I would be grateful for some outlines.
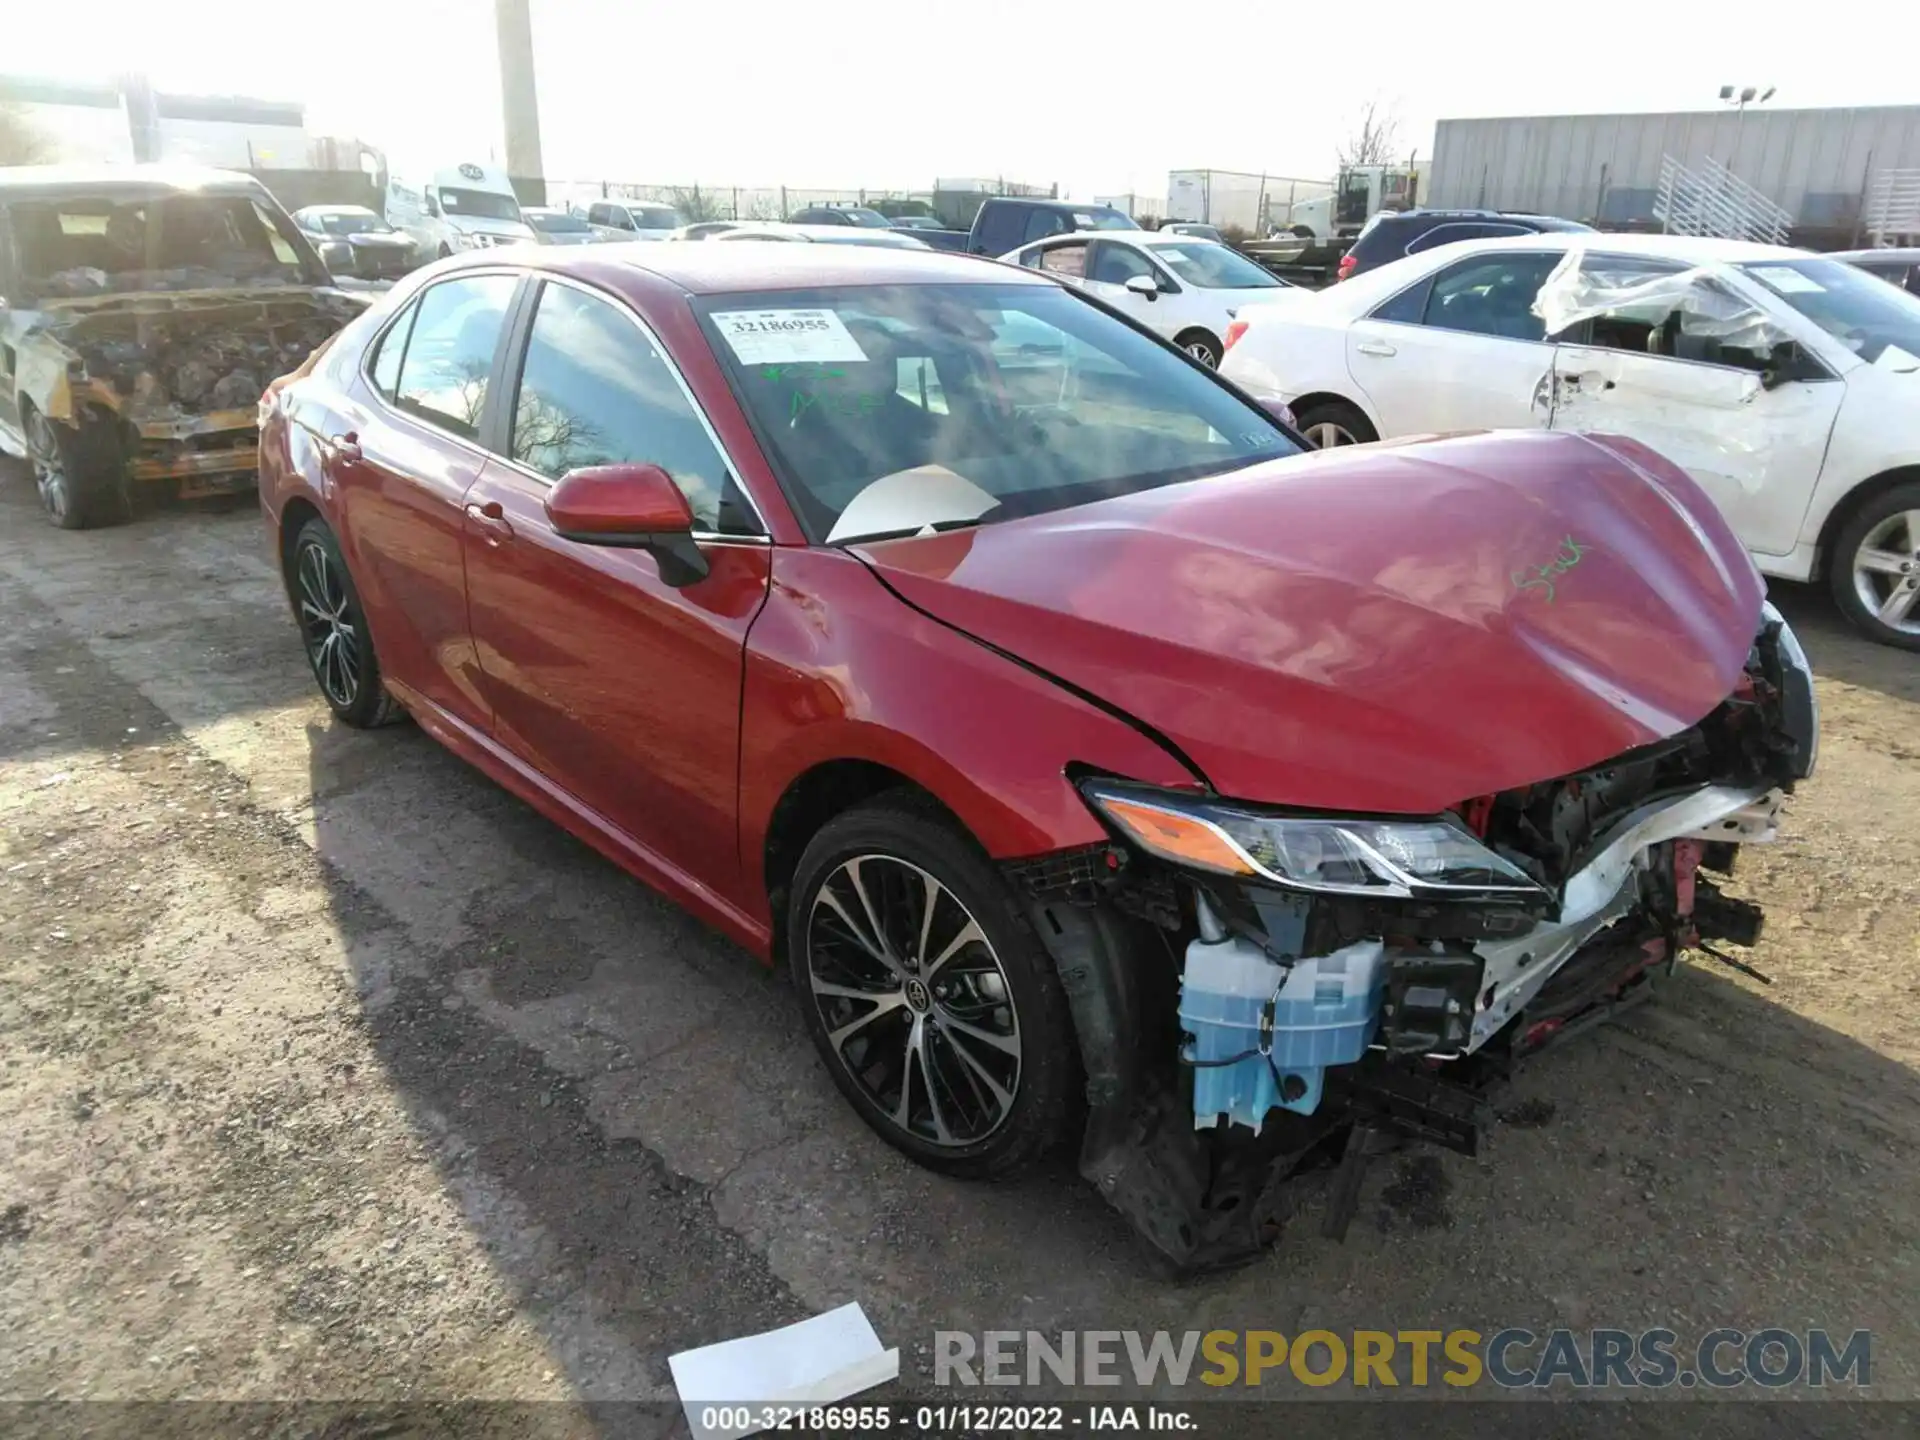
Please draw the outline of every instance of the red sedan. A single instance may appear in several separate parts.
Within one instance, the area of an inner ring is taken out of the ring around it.
[[[1471,1149],[1490,1078],[1553,1038],[1642,995],[1683,948],[1758,937],[1758,910],[1718,888],[1740,842],[1769,839],[1782,794],[1813,766],[1816,725],[1807,663],[1730,531],[1686,475],[1635,443],[1543,434],[1487,435],[1314,454],[1262,405],[1085,294],[986,260],[821,247],[686,245],[480,253],[411,276],[262,406],[261,502],[315,678],[340,721],[366,727],[405,715],[515,793],[791,976],[838,1087],[878,1133],[920,1162],[963,1175],[1002,1173],[1078,1130],[1082,1168],[1159,1249],[1184,1266],[1240,1259],[1271,1236],[1279,1178],[1350,1136],[1344,1197],[1379,1130]]]

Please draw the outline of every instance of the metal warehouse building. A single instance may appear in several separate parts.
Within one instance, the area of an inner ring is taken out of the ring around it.
[[[1664,157],[1691,168],[1715,160],[1791,214],[1796,227],[1846,233],[1862,227],[1871,179],[1883,171],[1920,170],[1920,105],[1844,109],[1728,109],[1700,112],[1440,120],[1426,203],[1542,212],[1614,227],[1653,223]]]

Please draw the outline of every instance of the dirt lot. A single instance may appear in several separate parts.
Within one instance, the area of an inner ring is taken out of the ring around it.
[[[1321,1177],[1299,1187],[1308,1215],[1264,1264],[1220,1279],[1170,1286],[1144,1266],[1123,1225],[1064,1168],[997,1189],[941,1181],[897,1159],[852,1118],[808,1048],[785,985],[406,727],[362,735],[331,725],[309,682],[251,510],[161,516],[118,531],[64,535],[43,525],[17,469],[0,477],[0,1399],[668,1398],[668,1353],[858,1299],[910,1372],[901,1392],[926,1393],[934,1329],[1597,1326],[1871,1328],[1877,1393],[1920,1398],[1920,1036],[1920,660],[1855,641],[1820,596],[1779,587],[1824,679],[1821,774],[1794,802],[1785,839],[1741,879],[1772,916],[1756,961],[1778,979],[1768,990],[1721,969],[1682,968],[1659,1003],[1540,1062],[1479,1160],[1406,1155],[1374,1167],[1355,1229],[1342,1247],[1317,1237]]]

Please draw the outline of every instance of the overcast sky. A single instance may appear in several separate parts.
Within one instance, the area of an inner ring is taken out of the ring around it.
[[[1362,103],[1376,95],[1400,114],[1400,150],[1430,154],[1437,117],[1715,107],[1720,84],[1777,85],[1776,107],[1920,102],[1910,0],[1848,4],[1835,24],[1800,6],[1713,7],[1699,0],[1565,7],[1524,0],[1404,5],[1373,0],[1315,7],[1246,0],[1048,5],[1030,0],[532,0],[546,170],[551,180],[928,189],[935,177],[990,176],[1063,185],[1070,194],[1164,193],[1168,169],[1212,167],[1325,179]],[[313,131],[361,136],[403,164],[502,155],[492,0],[342,0],[250,10],[226,0],[91,0],[83,24],[59,4],[12,5],[0,70],[91,79],[144,68],[162,89],[305,101]]]

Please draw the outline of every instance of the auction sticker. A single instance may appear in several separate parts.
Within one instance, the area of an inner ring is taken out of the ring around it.
[[[812,362],[865,362],[868,358],[835,312],[829,309],[780,309],[716,312],[710,316],[740,362],[749,365]]]

